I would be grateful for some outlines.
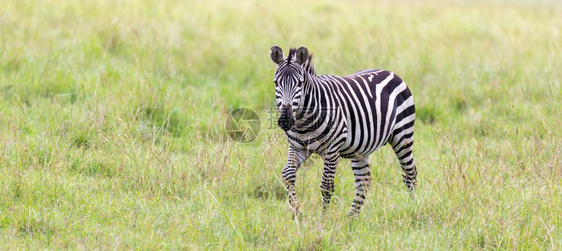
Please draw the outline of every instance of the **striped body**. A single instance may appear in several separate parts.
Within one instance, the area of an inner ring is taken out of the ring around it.
[[[387,143],[395,128],[400,128],[407,124],[407,130],[403,132],[410,135],[413,131],[413,123],[415,118],[413,98],[405,83],[397,76],[391,72],[383,70],[367,70],[343,77],[330,75],[325,75],[310,79],[314,82],[309,94],[304,97],[305,108],[316,107],[325,114],[304,114],[297,118],[297,123],[291,130],[286,132],[290,142],[294,147],[312,152],[321,154],[329,144],[325,144],[327,137],[331,136],[330,140],[342,141],[342,145],[338,149],[340,157],[349,158],[368,155]],[[306,121],[312,115],[318,119],[313,123],[306,123]]]
[[[324,167],[321,188],[325,210],[329,203],[334,190],[335,167],[340,157],[352,159],[352,167],[356,182],[356,196],[349,214],[360,213],[371,178],[368,162],[369,155],[386,144],[390,144],[394,150],[403,170],[403,180],[409,190],[413,192],[416,182],[417,173],[412,154],[415,108],[412,94],[401,78],[386,70],[365,70],[346,76],[323,75],[316,76],[308,51],[303,47],[290,52],[288,58],[278,58],[280,48],[273,46],[271,58],[279,66],[275,75],[277,105],[281,113],[279,124],[286,133],[289,144],[287,163],[283,171],[283,177],[286,183],[291,207],[298,213],[298,204],[294,190],[294,182],[298,168],[312,153],[320,154],[324,160]]]

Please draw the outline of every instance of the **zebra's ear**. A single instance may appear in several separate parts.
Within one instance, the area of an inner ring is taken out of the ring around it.
[[[300,46],[297,51],[296,53],[296,57],[297,63],[301,64],[301,65],[305,63],[306,62],[308,58],[308,53],[309,55],[307,48],[304,46]]]
[[[271,47],[270,54],[270,56],[272,60],[274,63],[278,64],[282,62],[284,58],[283,52],[281,48],[275,44]]]

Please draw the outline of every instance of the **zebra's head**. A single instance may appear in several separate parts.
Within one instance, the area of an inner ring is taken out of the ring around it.
[[[303,67],[308,58],[308,51],[306,47],[302,46],[297,49],[291,49],[287,58],[284,57],[282,49],[278,45],[273,45],[270,52],[270,56],[272,60],[277,66],[277,70],[272,81],[275,83],[276,97],[276,105],[280,112],[280,116],[278,120],[278,125],[285,131],[290,130],[295,124],[295,113],[299,110],[301,103],[302,91],[307,81],[307,75],[305,70]]]

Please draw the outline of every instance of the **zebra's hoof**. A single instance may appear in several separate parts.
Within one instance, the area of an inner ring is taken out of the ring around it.
[[[355,211],[350,211],[347,213],[347,217],[350,218],[354,218],[354,217],[359,215],[359,213]]]
[[[409,194],[410,200],[415,200],[413,201],[417,200],[417,197],[415,193],[414,192],[410,192]]]
[[[304,214],[302,212],[298,211],[296,212],[294,212],[292,218],[292,219],[297,221],[301,220],[304,216]]]

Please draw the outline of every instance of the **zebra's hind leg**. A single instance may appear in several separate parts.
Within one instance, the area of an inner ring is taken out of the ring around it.
[[[404,183],[408,190],[413,194],[417,183],[417,171],[412,152],[414,139],[413,138],[413,126],[410,130],[405,130],[395,135],[391,139],[391,145],[400,163],[403,172],[402,177]],[[409,131],[411,133],[406,133]]]
[[[371,175],[368,162],[368,156],[361,156],[351,160],[352,169],[355,177],[355,182],[356,194],[353,203],[349,212],[348,211],[348,216],[352,216],[360,213],[360,211],[364,203],[366,193],[370,186],[371,179]]]

